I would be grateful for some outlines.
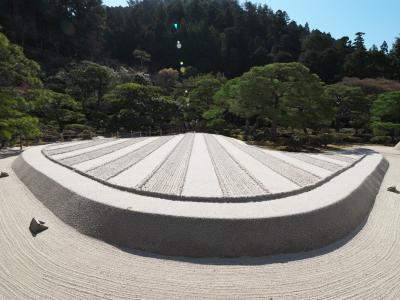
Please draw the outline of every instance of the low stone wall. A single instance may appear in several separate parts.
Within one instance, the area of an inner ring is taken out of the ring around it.
[[[131,206],[124,208],[122,204],[118,204],[118,199],[111,202],[101,201],[95,197],[108,197],[108,193],[101,193],[101,189],[111,189],[91,180],[90,184],[98,185],[99,193],[90,197],[82,190],[74,190],[65,186],[60,178],[53,179],[63,172],[66,181],[69,176],[82,176],[49,161],[45,163],[51,164],[52,172],[47,173],[45,168],[40,169],[40,162],[35,162],[35,157],[30,158],[29,150],[14,161],[13,168],[17,175],[40,201],[62,220],[82,233],[115,245],[122,248],[126,247],[168,255],[199,257],[222,257],[261,256],[273,254],[300,252],[320,248],[346,236],[365,220],[371,209],[388,165],[387,161],[377,154],[367,157],[353,168],[340,175],[357,179],[355,184],[339,177],[316,189],[299,195],[263,203],[231,204],[206,203],[207,207],[201,207],[202,203],[184,203],[185,210],[179,208],[178,201],[168,201],[178,208],[175,213],[155,207],[153,212],[149,209],[141,211],[134,198]],[[264,212],[260,213],[258,208],[253,209],[258,212],[252,216],[252,208],[247,214],[241,210],[252,205],[263,205]],[[337,193],[337,189],[346,189],[340,197]],[[121,203],[127,203],[122,200],[126,192],[118,191],[121,195]],[[299,205],[289,206],[297,201]],[[155,205],[160,202],[156,198]],[[129,197],[136,197],[130,193]],[[150,204],[153,199],[149,198]]]

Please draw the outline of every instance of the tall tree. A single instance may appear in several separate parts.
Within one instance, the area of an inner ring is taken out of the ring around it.
[[[30,138],[39,135],[38,123],[37,119],[28,115],[30,107],[24,96],[29,89],[34,88],[41,87],[42,83],[38,77],[40,70],[39,66],[34,62],[26,58],[21,48],[13,44],[0,32],[0,143],[2,148],[8,140],[9,141],[14,137],[19,136],[21,142],[23,137]]]
[[[335,116],[333,126],[338,132],[343,128],[354,128],[357,130],[363,128],[367,128],[370,120],[369,110],[371,106],[372,98],[363,93],[362,89],[359,87],[352,87],[341,84],[336,84],[325,87],[325,95],[330,103],[327,105],[334,108]]]
[[[305,132],[308,126],[315,127],[324,122],[324,119],[328,116],[326,103],[321,100],[323,91],[321,81],[317,75],[310,73],[309,69],[298,63],[276,63],[260,67],[254,67],[248,72],[244,74],[240,77],[227,82],[226,86],[221,89],[219,97],[225,98],[232,112],[238,114],[247,119],[247,125],[252,117],[256,123],[253,127],[254,130],[260,120],[267,120],[270,124],[270,134],[272,139],[276,139],[278,125],[288,126],[303,129]]]
[[[126,130],[146,130],[149,126],[154,128],[157,124],[159,129],[168,125],[179,110],[175,102],[162,95],[161,89],[157,87],[141,85],[136,83],[125,83],[116,87],[111,91],[105,95],[105,99],[110,107],[111,117],[109,126],[115,130],[122,128]]]
[[[112,69],[89,61],[83,61],[75,65],[66,73],[66,92],[76,99],[81,102],[83,112],[91,125],[95,125],[98,129],[103,117],[103,97],[105,93],[111,89],[115,79],[115,75]]]
[[[215,76],[211,74],[206,74],[188,78],[178,85],[175,91],[175,96],[177,101],[182,108],[184,120],[189,128],[190,125],[194,130],[204,130],[206,124],[204,115],[211,107],[214,103],[213,98],[214,95],[220,88],[226,79],[222,76]]]

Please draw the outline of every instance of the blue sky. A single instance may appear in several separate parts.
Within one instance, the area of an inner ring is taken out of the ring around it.
[[[266,4],[275,11],[279,9],[286,11],[291,19],[301,24],[308,22],[311,29],[317,28],[323,31],[329,32],[336,38],[347,36],[353,38],[356,32],[361,31],[366,33],[365,40],[367,48],[375,44],[379,47],[385,39],[390,47],[394,41],[395,37],[400,36],[400,0],[255,0],[252,2]],[[103,3],[110,6],[126,5],[127,0],[103,0]]]

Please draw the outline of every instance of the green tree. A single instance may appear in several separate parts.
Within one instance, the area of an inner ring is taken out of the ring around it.
[[[138,49],[134,50],[132,54],[135,59],[135,60],[139,61],[142,69],[143,69],[144,65],[145,65],[151,62],[151,55],[145,51],[143,50]]]
[[[378,136],[387,135],[392,136],[395,140],[399,140],[400,126],[400,92],[396,91],[397,92],[390,92],[384,93],[379,95],[377,100],[373,104],[371,110],[371,126],[373,130],[374,135]]]
[[[270,134],[272,139],[276,139],[278,125],[283,125],[302,129],[306,131],[307,125],[314,127],[322,122],[327,115],[325,112],[326,108],[326,104],[322,99],[322,83],[317,75],[310,73],[309,69],[298,63],[277,63],[259,67],[254,67],[248,72],[239,77],[228,82],[226,87],[220,90],[218,97],[222,97],[226,99],[232,112],[238,114],[246,119],[246,129],[249,130],[249,122],[252,117],[256,121],[252,129],[256,128],[259,121],[264,120],[270,123]],[[306,117],[301,117],[303,113]]]
[[[188,78],[178,85],[175,91],[175,96],[184,113],[183,117],[186,124],[193,124],[192,128],[196,130],[205,129],[206,122],[204,115],[214,104],[213,96],[220,88],[225,81],[224,77],[219,75],[217,76],[210,74],[206,74]]]
[[[360,32],[357,32],[353,43],[353,47],[354,51],[347,55],[343,67],[345,75],[351,77],[356,77],[363,78],[368,77],[368,53],[366,50],[363,37],[364,33]]]
[[[33,106],[33,113],[40,118],[41,122],[46,125],[55,125],[57,128],[59,133],[63,133],[66,126],[70,124],[84,123],[84,115],[80,112],[81,108],[78,102],[76,101],[69,95],[48,90],[42,90],[36,90],[31,92],[30,98],[32,98]]]
[[[156,84],[160,86],[163,89],[168,92],[171,92],[177,83],[177,80],[179,76],[179,72],[176,70],[172,68],[166,68],[158,71],[157,76],[156,74],[155,80]]]
[[[159,129],[169,124],[178,112],[178,107],[175,102],[162,95],[162,92],[160,88],[154,86],[142,85],[135,83],[125,83],[116,87],[111,91],[105,95],[105,99],[110,107],[111,117],[109,127],[114,130],[117,130],[122,127],[126,130],[140,130],[147,129],[148,126],[152,127],[157,124]]]
[[[369,111],[371,106],[372,98],[365,94],[360,87],[353,87],[340,84],[336,84],[334,85],[326,86],[325,90],[325,94],[329,101],[329,106],[334,108],[335,114],[333,125],[338,132],[343,128],[355,128],[356,130],[368,127],[370,119],[370,115]]]
[[[73,66],[66,75],[66,92],[77,100],[81,102],[83,112],[85,115],[89,123],[99,129],[102,120],[105,118],[105,113],[103,105],[103,97],[107,91],[111,89],[115,79],[113,70],[107,67],[88,61],[82,61],[82,62]]]
[[[22,48],[10,42],[4,34],[0,33],[0,88],[13,87],[27,88],[36,87],[40,87],[42,84],[39,78],[40,68],[37,63],[25,57]]]
[[[24,97],[28,89],[33,88],[41,87],[42,83],[38,77],[40,70],[38,64],[26,58],[21,48],[11,43],[4,35],[0,33],[0,138],[1,148],[8,141],[18,136],[22,147],[22,138],[31,138],[36,136],[40,133],[38,127],[38,120],[28,115],[30,108],[29,104]]]
[[[357,32],[354,41],[354,45],[355,49],[360,51],[364,51],[366,50],[364,41],[364,37],[362,37],[366,34],[362,32]]]

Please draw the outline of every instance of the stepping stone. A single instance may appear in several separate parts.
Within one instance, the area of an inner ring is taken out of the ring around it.
[[[0,172],[0,178],[8,177],[10,175],[8,173],[4,172]]]
[[[392,192],[398,194],[400,194],[400,191],[395,187],[397,186],[390,186],[392,187],[388,187],[387,191]]]
[[[48,229],[49,227],[44,224],[46,223],[35,218],[32,218],[29,228],[29,229],[33,235],[35,235],[39,233]]]

